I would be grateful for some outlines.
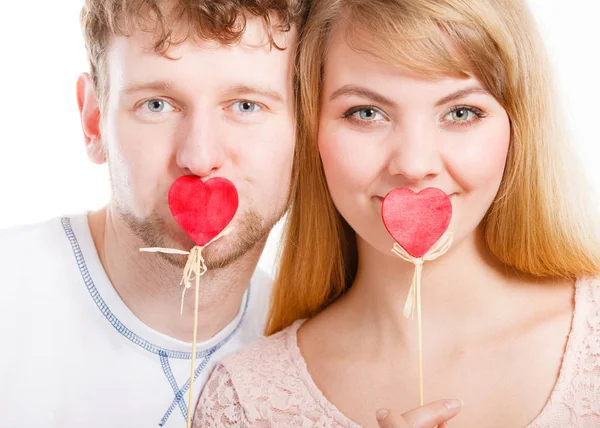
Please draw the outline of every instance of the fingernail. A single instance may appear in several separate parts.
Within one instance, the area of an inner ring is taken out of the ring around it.
[[[452,410],[464,407],[464,402],[461,400],[449,400],[445,402],[447,409]]]
[[[389,411],[385,409],[381,409],[377,411],[376,417],[378,421],[382,421],[389,415]]]

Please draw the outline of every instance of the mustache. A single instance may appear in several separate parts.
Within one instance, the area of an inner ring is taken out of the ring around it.
[[[233,264],[257,245],[266,242],[270,231],[278,220],[283,216],[283,212],[263,217],[253,210],[248,210],[235,217],[231,224],[234,228],[231,233],[205,248],[203,254],[207,269],[223,269]],[[140,218],[127,211],[119,212],[131,232],[142,242],[144,247],[176,248],[187,251],[196,245],[193,241],[177,224],[174,220],[167,220],[156,212],[145,218]],[[170,265],[179,269],[184,269],[187,258],[180,255],[160,253],[155,254]]]

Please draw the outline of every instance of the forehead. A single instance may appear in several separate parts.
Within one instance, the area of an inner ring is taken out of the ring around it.
[[[369,81],[375,74],[379,77],[392,77],[398,74],[399,70],[391,65],[385,62],[366,51],[360,51],[350,46],[347,39],[345,31],[342,26],[336,25],[333,29],[328,40],[324,63],[324,77],[325,83],[333,80],[338,81],[348,79],[354,79],[358,78],[364,81]]]
[[[393,61],[393,59],[385,60],[365,49],[358,49],[353,45],[349,44],[344,30],[340,25],[332,30],[325,55],[323,88],[326,96],[346,85],[367,87],[374,91],[394,97],[402,97],[407,96],[411,93],[417,93],[425,100],[428,96],[437,97],[440,92],[448,92],[458,87],[478,83],[471,73],[466,72],[462,75],[442,73],[443,72],[425,74],[413,69],[409,69]],[[366,47],[373,43],[365,43]],[[362,37],[370,37],[368,34]]]
[[[294,28],[286,33],[276,34],[274,38],[277,45],[286,48],[282,50],[271,47],[262,21],[258,19],[248,19],[247,26],[240,42],[232,46],[223,45],[217,41],[190,39],[178,45],[172,45],[164,55],[154,50],[155,39],[151,33],[136,31],[130,36],[115,36],[111,39],[106,57],[110,86],[113,88],[137,82],[164,80],[179,82],[193,90],[193,82],[214,85],[224,84],[252,83],[261,84],[268,83],[282,90],[290,84],[292,72],[292,55],[294,55],[297,35]]]

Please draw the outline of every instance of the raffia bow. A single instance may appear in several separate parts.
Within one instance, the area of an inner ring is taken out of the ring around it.
[[[415,269],[411,286],[404,307],[403,314],[405,318],[410,318],[414,319],[414,312],[417,305],[417,290],[420,286],[421,276],[424,262],[434,260],[446,253],[449,249],[453,240],[452,233],[447,232],[443,235],[423,257],[417,258],[412,256],[402,247],[399,244],[395,243],[391,251],[403,259],[415,265]]]
[[[227,228],[206,244],[203,246],[195,246],[189,251],[185,251],[177,249],[157,247],[145,248],[140,248],[140,252],[146,252],[171,254],[188,255],[187,261],[183,271],[183,275],[179,285],[184,285],[182,292],[182,296],[180,310],[181,315],[183,312],[184,301],[186,291],[192,287],[192,280],[198,282],[199,278],[205,274],[207,269],[202,253],[202,252],[207,246],[230,233],[232,229],[231,228]]]

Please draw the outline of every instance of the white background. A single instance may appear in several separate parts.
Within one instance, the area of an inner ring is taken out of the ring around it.
[[[79,73],[88,69],[78,20],[81,1],[67,0],[58,1],[29,0],[5,2],[0,15],[0,85],[2,97],[0,104],[0,229],[20,224],[35,222],[59,215],[81,212],[103,206],[110,197],[106,167],[93,165],[86,159],[75,97],[75,82]],[[600,118],[597,104],[600,99],[600,75],[598,66],[600,53],[600,2],[593,0],[530,0],[555,65],[565,108],[565,119],[569,123],[576,146],[595,191],[590,197],[596,198],[600,193],[600,169],[597,164],[600,152],[599,124]],[[271,272],[280,230],[279,226],[272,235],[260,265]]]

